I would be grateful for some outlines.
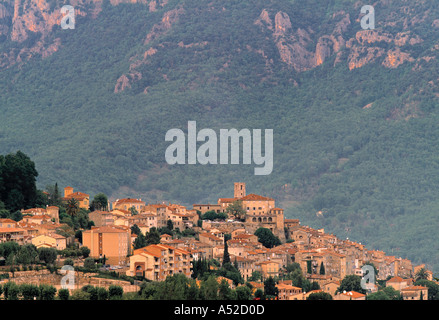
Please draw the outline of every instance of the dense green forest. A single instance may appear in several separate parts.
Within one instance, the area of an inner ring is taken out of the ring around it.
[[[46,39],[60,39],[62,45],[58,51],[43,59],[37,54],[28,62],[0,70],[0,155],[21,150],[32,158],[39,173],[37,183],[40,189],[58,182],[60,187],[69,186],[92,195],[103,192],[113,199],[126,196],[139,197],[150,203],[168,201],[186,204],[216,202],[218,197],[232,197],[234,181],[247,182],[247,192],[273,197],[290,218],[299,218],[301,223],[361,242],[371,249],[380,249],[392,254],[439,267],[439,213],[439,136],[437,98],[438,61],[435,49],[439,33],[431,26],[439,15],[439,10],[432,2],[402,1],[413,23],[405,25],[400,1],[377,2],[376,9],[377,28],[388,33],[409,32],[420,37],[422,42],[400,46],[414,58],[395,68],[384,68],[382,56],[360,68],[348,70],[349,51],[343,46],[339,57],[332,53],[321,66],[300,73],[283,61],[270,28],[255,23],[265,8],[273,22],[276,12],[287,12],[294,29],[308,30],[311,38],[306,43],[307,50],[315,49],[318,38],[336,30],[335,12],[349,13],[351,22],[342,33],[345,39],[353,39],[361,28],[357,18],[361,9],[351,1],[288,1],[237,1],[171,0],[165,5],[152,12],[143,4],[120,4],[114,7],[106,0],[97,18],[78,16],[75,30],[63,30],[55,26]],[[164,156],[168,144],[164,138],[168,129],[179,128],[186,132],[187,121],[197,121],[198,129],[274,129],[274,167],[270,176],[254,176],[254,165],[167,165]],[[31,34],[26,41],[19,43],[4,37],[0,38],[0,52],[18,51],[38,40],[39,34]],[[141,74],[122,91],[115,94],[115,86],[121,75],[129,75],[133,70]],[[165,13],[175,9],[179,13],[165,33],[159,27]],[[393,44],[381,40],[376,46],[388,50]],[[379,25],[388,16],[395,20],[394,24]],[[142,60],[144,53],[152,48],[158,51]],[[432,55],[429,61],[420,58]]]

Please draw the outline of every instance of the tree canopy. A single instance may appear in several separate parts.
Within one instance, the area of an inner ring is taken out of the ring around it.
[[[38,204],[38,194],[36,184],[36,178],[38,177],[38,173],[35,167],[35,163],[26,155],[22,151],[18,151],[15,153],[7,154],[6,156],[0,155],[0,200],[4,205],[6,209],[12,212],[22,209],[28,209],[34,207]]]
[[[258,241],[262,243],[265,247],[270,248],[272,248],[281,244],[281,243],[280,239],[273,234],[270,230],[266,228],[261,227],[256,230],[254,234],[258,237]]]

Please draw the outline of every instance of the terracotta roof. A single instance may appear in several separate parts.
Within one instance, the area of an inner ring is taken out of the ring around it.
[[[420,290],[424,290],[428,289],[428,287],[420,286],[408,286],[410,287],[406,287],[400,290],[403,291],[407,291]]]
[[[116,205],[122,203],[141,203],[145,204],[146,203],[139,199],[123,198],[125,199],[119,199],[115,201],[115,203]]]
[[[219,200],[218,198],[219,202],[225,203],[230,202],[230,203],[235,201],[239,199],[237,198],[219,198]]]
[[[101,226],[103,227],[93,228],[91,230],[87,230],[83,232],[85,233],[91,233],[92,231],[95,233],[126,233],[127,231],[120,227],[110,226]]]
[[[173,237],[171,235],[164,233],[166,234],[163,234],[159,237]]]
[[[238,235],[234,236],[234,239],[247,239],[252,237],[256,237],[255,235],[251,234],[246,234],[242,233],[240,234],[236,234]]]
[[[151,245],[141,248],[134,250],[133,254],[143,254],[152,255],[156,257],[161,257],[161,252],[169,249],[174,250],[175,254],[191,254],[188,251],[170,246],[162,244],[158,244],[156,245]]]
[[[0,228],[0,233],[4,233],[17,232],[25,232],[25,230],[20,228]]]
[[[22,210],[23,215],[24,214],[26,214],[41,213],[46,212],[46,209],[42,208],[30,208],[32,209]]]
[[[118,211],[123,214],[126,215],[131,215],[131,212],[127,210],[118,208],[113,210],[112,209],[111,213],[116,215],[120,215],[117,213],[115,212]]]
[[[402,278],[398,276],[396,276],[392,278],[387,281],[388,284],[389,282],[392,283],[394,282],[399,283],[404,281],[408,281],[406,280],[405,280]]]
[[[281,289],[288,290],[295,290],[302,291],[302,288],[296,287],[292,285],[283,283],[280,283],[276,284],[276,286],[277,288],[283,290]]]
[[[26,217],[23,219],[50,219],[52,218],[48,215],[36,215],[32,216]]]
[[[65,239],[67,238],[63,236],[55,233],[51,234],[48,235],[51,237],[57,239]]]
[[[200,238],[202,236],[208,238],[212,240],[222,240],[222,239],[210,233],[203,233],[199,234]]]
[[[3,218],[5,219],[0,219],[0,223],[15,223],[13,224],[17,223],[17,222],[11,219]]]
[[[140,254],[152,255],[153,256],[159,258],[161,257],[161,253],[157,252],[158,251],[151,248],[150,247],[148,251],[146,248],[141,248],[134,250],[133,254],[135,255]]]
[[[82,200],[86,198],[89,198],[89,195],[81,192],[75,192],[71,194],[70,194],[63,198],[66,200],[74,198],[77,200]]]
[[[244,197],[239,199],[239,200],[246,201],[271,201],[275,199],[267,197],[266,197],[254,194],[250,194]]]
[[[249,282],[253,287],[254,288],[264,288],[264,283],[260,282],[250,281]]]
[[[164,204],[149,204],[146,206],[149,206],[157,208],[165,208],[168,206]]]
[[[356,299],[358,298],[365,297],[365,295],[355,291],[348,291],[350,292],[342,293],[340,294],[346,295],[352,297]]]

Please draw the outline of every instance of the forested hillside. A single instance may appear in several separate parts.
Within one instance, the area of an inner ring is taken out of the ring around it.
[[[3,0],[0,4],[0,155],[21,150],[32,158],[38,171],[38,188],[54,183],[92,194],[103,192],[113,199],[126,196],[140,197],[148,202],[169,201],[187,204],[213,202],[219,197],[232,197],[233,181],[247,182],[247,192],[274,197],[289,217],[299,218],[302,223],[361,242],[371,248],[439,267],[439,199],[439,153],[438,68],[439,10],[433,1],[376,1],[376,30],[362,30],[360,24],[362,3],[348,0],[272,1],[215,0],[111,1],[76,0],[69,3],[79,9],[74,30],[62,30],[57,22],[60,18],[59,8],[68,1]],[[165,133],[172,128],[186,129],[188,121],[197,121],[198,129],[274,129],[274,167],[270,176],[254,176],[253,165],[167,165],[165,161]]]

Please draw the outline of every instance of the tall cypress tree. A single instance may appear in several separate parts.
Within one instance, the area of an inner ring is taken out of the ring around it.
[[[325,268],[322,260],[320,267],[320,275],[325,275]]]
[[[223,261],[222,265],[224,266],[226,264],[231,262],[230,257],[228,250],[228,247],[227,240],[225,237],[224,242],[224,250]]]
[[[311,262],[309,259],[307,262],[307,272],[308,274],[312,274],[312,267]]]

